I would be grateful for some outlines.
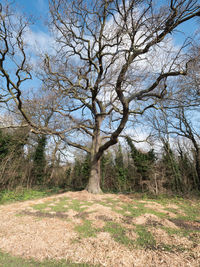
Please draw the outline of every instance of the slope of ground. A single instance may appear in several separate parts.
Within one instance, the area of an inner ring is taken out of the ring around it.
[[[0,250],[24,258],[31,258],[40,261],[47,259],[65,260],[76,263],[87,263],[92,265],[114,267],[119,266],[134,267],[150,266],[154,267],[159,266],[172,266],[183,267],[187,266],[200,267],[200,203],[197,201],[178,199],[148,200],[142,200],[131,196],[108,194],[94,195],[82,190],[82,192],[69,192],[59,195],[36,200],[29,201],[0,206]]]

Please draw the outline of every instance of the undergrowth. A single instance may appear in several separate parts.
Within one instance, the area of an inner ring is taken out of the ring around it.
[[[55,194],[59,193],[59,188],[53,188],[51,189],[47,188],[31,189],[23,188],[19,187],[21,188],[17,188],[14,190],[5,190],[0,192],[0,204],[10,203],[20,201],[24,201],[34,199],[41,198]]]

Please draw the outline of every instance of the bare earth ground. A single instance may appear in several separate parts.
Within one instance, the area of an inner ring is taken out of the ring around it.
[[[100,195],[94,195],[82,190],[82,192],[69,192],[59,195],[36,200],[0,206],[0,249],[13,255],[28,258],[33,258],[40,261],[46,259],[64,259],[79,263],[88,263],[101,266],[152,267],[160,266],[181,267],[185,266],[200,267],[200,212],[192,201],[187,208],[182,205],[171,203],[164,204],[153,201],[145,200],[141,200],[123,195],[106,194]],[[197,209],[190,219],[186,211],[190,213],[193,208]]]

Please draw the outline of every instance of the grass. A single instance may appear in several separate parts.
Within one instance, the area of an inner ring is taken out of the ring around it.
[[[48,201],[48,202],[41,203],[31,206],[35,209],[41,211],[45,211],[45,210],[49,205],[51,202]]]
[[[170,219],[170,217],[166,213],[155,210],[152,208],[145,207],[145,203],[138,200],[132,200],[132,203],[124,203],[118,199],[106,198],[105,199],[97,202],[99,204],[107,207],[111,207],[112,211],[116,212],[124,216],[128,216],[134,218],[145,214],[146,213],[155,215],[160,218]],[[103,229],[97,229],[92,226],[92,221],[86,220],[83,216],[83,224],[74,226],[74,230],[79,233],[79,238],[96,237],[97,232],[104,231],[110,233],[112,237],[115,241],[120,243],[126,246],[134,245],[134,241],[130,239],[126,236],[126,229],[122,227],[119,223],[111,222],[112,221],[107,222]],[[60,198],[53,206],[48,204],[50,204],[54,201],[38,204],[33,206],[33,208],[45,212],[45,208],[51,208],[52,211],[61,212],[66,212],[71,209],[77,212],[84,212],[88,208],[85,206],[91,206],[93,203],[86,201],[80,201],[76,199]],[[175,198],[173,202],[175,202],[179,209],[167,208],[166,205],[170,203],[167,199],[163,198],[158,201],[154,198],[154,202],[161,202],[164,207],[164,209],[173,212],[176,216],[177,219],[188,220],[194,221],[193,220],[197,219],[199,212],[199,205],[197,204],[192,207],[190,201],[185,200],[180,198],[179,199]],[[135,243],[135,247],[150,248],[156,248],[156,242],[152,235],[150,231],[147,230],[147,226],[137,225],[135,231],[137,233],[138,237]],[[175,235],[187,237],[189,238],[190,234],[194,232],[182,228],[176,229],[167,228],[161,227],[170,235]],[[163,244],[164,250],[174,250],[174,247],[165,247]],[[184,212],[184,216],[179,214],[178,210]]]
[[[180,215],[176,218],[178,219],[190,221],[194,221],[198,219],[200,220],[200,204],[196,204],[195,206],[191,206],[191,203],[184,202],[179,205],[181,209],[182,209],[185,214],[185,217],[184,215]]]
[[[73,210],[77,212],[76,216],[82,220],[82,224],[75,224],[74,229],[79,235],[78,239],[73,241],[81,242],[81,238],[96,237],[98,232],[107,232],[117,242],[129,248],[160,250],[175,253],[182,252],[190,249],[180,246],[174,246],[173,244],[169,244],[156,241],[150,230],[154,227],[158,227],[166,231],[166,232],[173,241],[173,238],[184,237],[191,241],[194,245],[199,243],[199,229],[195,230],[193,221],[194,222],[200,221],[200,202],[179,197],[171,198],[164,197],[152,198],[145,197],[141,199],[146,201],[144,202],[140,202],[141,198],[130,198],[130,202],[124,202],[118,198],[106,197],[100,201],[86,201],[64,197],[52,199],[43,203],[33,205],[32,208],[46,215],[47,213],[53,211],[58,212],[66,212],[70,210]],[[0,267],[29,266],[82,266],[93,266],[86,264],[77,264],[64,261],[46,261],[39,263],[32,260],[26,260],[19,258],[13,257],[8,254],[0,253]],[[119,222],[116,222],[106,214],[101,216],[105,224],[103,228],[95,228],[92,224],[92,220],[87,220],[88,216],[87,208],[97,203],[100,205],[108,207],[113,211],[121,215]],[[4,192],[0,194],[0,203],[6,203],[44,197],[50,195],[49,192],[37,190],[19,190],[14,192]],[[134,218],[145,214],[153,214],[162,219],[169,219],[179,227],[178,229],[174,229],[162,226],[162,224],[155,224],[152,218],[152,223],[143,225],[133,225]],[[160,212],[159,210],[153,208],[152,202],[158,203],[163,206]],[[129,238],[128,231],[131,231],[136,233],[134,240]],[[166,211],[172,212],[175,216],[175,218],[171,218],[169,214],[162,212],[163,208]],[[177,208],[168,207],[167,204],[176,204]],[[152,206],[146,207],[145,204],[151,202]],[[125,224],[129,224],[132,228],[127,229]],[[191,222],[191,226],[187,225]]]
[[[64,260],[59,261],[51,260],[47,260],[42,262],[38,262],[32,259],[28,260],[29,259],[24,259],[17,257],[11,256],[10,254],[6,253],[4,253],[0,251],[0,267],[94,267],[94,265],[92,265],[85,263],[80,264],[76,263],[71,263]]]
[[[151,248],[151,249],[156,247],[156,242],[153,236],[150,232],[145,229],[148,227],[141,225],[137,225],[136,228],[135,232],[138,234],[138,239],[137,237],[136,243],[139,247],[146,248]]]
[[[158,250],[160,250],[174,253],[181,252],[183,252],[187,250],[187,249],[182,246],[178,245],[180,246],[171,245],[162,243],[157,247],[155,248]]]
[[[71,209],[78,212],[82,212],[88,208],[84,207],[80,207],[82,206],[85,206],[85,204],[81,204],[80,201],[76,200],[78,199],[73,199],[69,205],[69,209]]]
[[[82,203],[80,203],[80,201],[76,199],[71,199],[64,197],[62,198],[60,198],[56,203],[54,200],[50,201],[47,201],[44,203],[33,205],[32,208],[40,211],[43,212],[48,208],[55,212],[66,212],[71,209],[77,212],[82,212],[87,209],[86,205],[90,207],[93,203],[92,204],[86,201]],[[54,204],[55,205],[50,205],[50,204]],[[82,207],[83,206],[85,207]]]
[[[21,187],[14,190],[5,190],[0,192],[0,204],[13,203],[11,202],[23,201],[40,198],[46,197],[54,194],[58,193],[59,189],[58,188],[48,189],[33,189],[21,188]]]
[[[192,239],[192,234],[198,233],[199,231],[192,230],[180,228],[179,229],[175,229],[167,227],[162,227],[163,229],[164,230],[170,235],[172,236],[175,235],[182,237],[184,237],[189,238],[194,240],[192,241],[196,241],[194,237]]]
[[[130,216],[134,217],[138,217],[146,213],[153,214],[159,217],[160,218],[166,217],[166,214],[162,212],[157,211],[153,209],[145,207],[145,203],[133,202],[134,203],[123,204],[119,207],[123,209],[120,209],[113,207],[112,210],[123,215],[127,215],[127,211],[128,212]]]
[[[80,238],[95,237],[96,237],[96,234],[98,231],[99,230],[93,227],[92,226],[92,222],[88,220],[84,220],[83,222],[84,223],[80,225],[76,225],[74,228],[75,231],[79,233],[80,237]]]
[[[126,236],[126,230],[118,223],[111,222],[107,222],[103,229],[103,231],[110,233],[113,239],[117,242],[122,244],[126,246],[129,246],[134,244],[134,241],[130,239]]]

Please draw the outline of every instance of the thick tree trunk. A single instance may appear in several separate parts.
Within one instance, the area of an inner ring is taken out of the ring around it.
[[[88,184],[86,188],[87,191],[94,194],[98,194],[102,193],[102,191],[100,187],[101,176],[100,165],[100,159],[96,160],[94,157],[91,162],[91,171],[89,180]]]
[[[199,148],[196,152],[196,165],[197,179],[198,179],[197,184],[198,189],[200,192],[200,153]]]
[[[95,128],[93,134],[92,144],[91,153],[91,170],[89,179],[88,184],[86,188],[87,191],[91,193],[96,194],[102,193],[102,191],[100,187],[101,175],[100,165],[100,161],[102,153],[103,152],[99,153],[99,148],[101,144],[100,130],[100,126],[102,121],[102,117],[98,116],[96,116],[95,123]]]

